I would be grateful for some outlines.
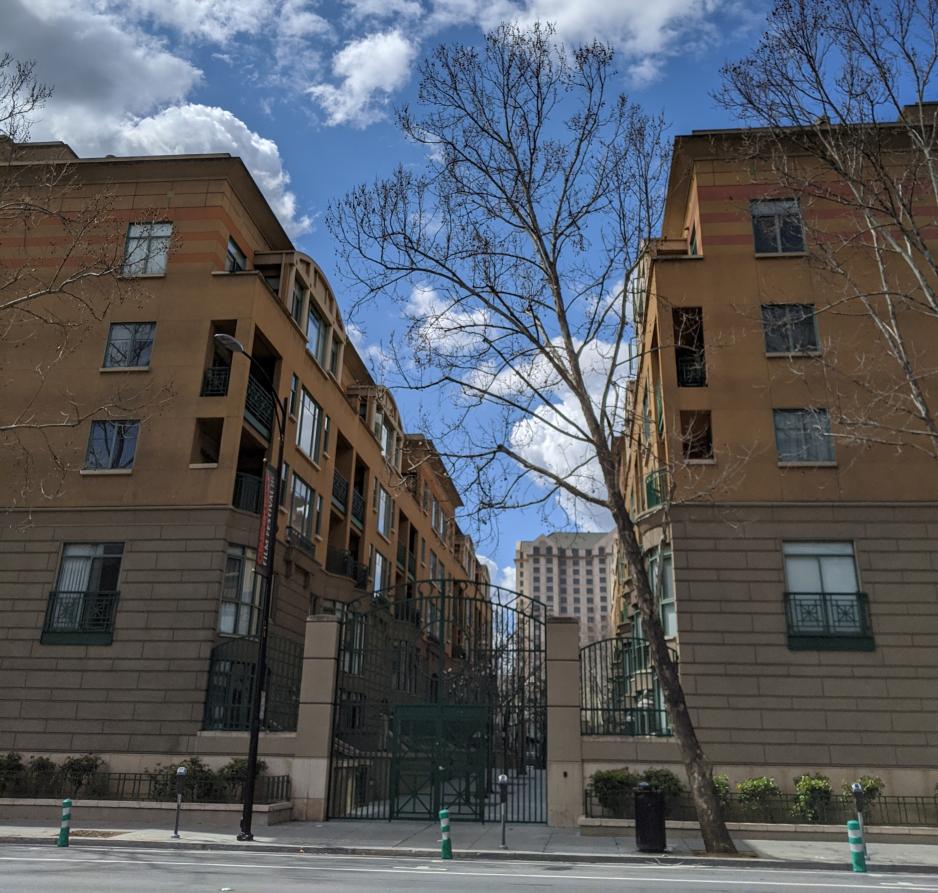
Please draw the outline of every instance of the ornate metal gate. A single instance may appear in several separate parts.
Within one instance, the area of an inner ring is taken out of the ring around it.
[[[342,616],[335,704],[329,799],[330,818],[436,819],[439,808],[448,808],[453,819],[485,821],[498,818],[497,775],[509,776],[509,820],[513,822],[546,822],[546,673],[544,605],[516,593],[471,581],[428,581],[403,584],[348,604]]]

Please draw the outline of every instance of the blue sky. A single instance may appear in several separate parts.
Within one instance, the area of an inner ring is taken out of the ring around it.
[[[34,127],[33,138],[66,140],[82,155],[225,151],[242,156],[301,249],[314,256],[330,275],[341,303],[344,285],[337,273],[333,245],[321,218],[329,202],[359,182],[387,173],[398,163],[420,164],[421,154],[399,136],[391,118],[394,106],[415,99],[418,60],[438,42],[479,42],[485,30],[504,20],[554,20],[561,37],[571,43],[599,38],[615,46],[623,89],[651,110],[663,109],[675,133],[733,124],[710,98],[723,62],[744,54],[761,32],[768,0],[431,0],[64,0],[5,0],[0,50],[36,60],[39,77],[54,87],[54,97]],[[515,540],[542,533],[545,523],[537,509],[503,515],[498,534],[481,545],[500,570],[511,566]],[[400,317],[375,311],[356,321],[363,331],[362,347],[369,356],[400,327]],[[417,419],[425,396],[402,394],[398,398],[405,418]],[[561,511],[549,511],[552,524],[564,524]]]

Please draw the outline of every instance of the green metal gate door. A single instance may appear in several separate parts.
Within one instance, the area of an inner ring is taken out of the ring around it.
[[[403,705],[396,708],[394,714],[390,818],[423,819],[436,816],[445,806],[452,817],[480,821],[484,819],[488,733],[488,710],[483,706],[439,705]]]

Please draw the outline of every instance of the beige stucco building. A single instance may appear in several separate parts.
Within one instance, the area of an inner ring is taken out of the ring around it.
[[[681,676],[699,734],[712,761],[733,778],[768,772],[787,787],[797,771],[824,770],[838,782],[864,771],[882,775],[891,793],[929,794],[938,776],[938,463],[927,451],[897,448],[844,422],[871,404],[885,426],[894,422],[886,407],[899,405],[904,382],[860,303],[840,300],[845,291],[813,255],[815,240],[851,233],[850,211],[829,202],[802,202],[781,188],[767,163],[742,157],[743,132],[717,131],[680,136],[675,144],[662,237],[649,246],[635,296],[639,365],[632,391],[635,421],[625,440],[623,491],[639,525],[652,577],[660,576],[659,603],[664,628],[679,655]],[[922,358],[938,351],[934,319],[904,308],[897,323]],[[637,631],[627,579],[620,579],[615,615],[624,634]],[[854,276],[873,275],[861,246],[840,257]],[[933,195],[916,211],[936,218]],[[875,406],[874,393],[894,395]],[[922,382],[934,399],[933,381]]]
[[[462,501],[431,441],[408,431],[389,390],[373,379],[348,336],[334,288],[315,261],[296,249],[240,159],[225,155],[80,159],[63,143],[16,146],[7,170],[22,193],[42,189],[53,210],[68,212],[95,203],[106,208],[92,233],[98,244],[114,243],[115,273],[82,280],[72,290],[101,313],[82,312],[65,294],[50,298],[46,307],[74,323],[67,351],[45,369],[38,392],[32,372],[62,331],[19,317],[2,357],[3,399],[11,407],[28,407],[32,420],[55,420],[72,407],[68,425],[7,440],[0,498],[0,749],[32,753],[97,753],[115,770],[138,769],[180,755],[243,755],[246,750],[247,693],[253,658],[237,649],[258,628],[259,590],[254,574],[264,467],[276,457],[279,400],[285,408],[285,464],[280,497],[270,653],[272,679],[262,753],[275,773],[293,753],[307,616],[340,614],[348,603],[412,580],[489,579],[454,516]],[[9,288],[27,288],[63,263],[66,274],[83,260],[65,255],[70,235],[55,217],[34,220],[28,238],[0,233],[0,266],[22,274]],[[236,337],[253,359],[226,350],[219,334]],[[332,703],[332,680],[324,679],[320,701]],[[319,751],[328,750],[329,730],[320,730]]]
[[[579,624],[581,645],[604,638],[614,633],[611,609],[615,533],[589,533],[555,532],[517,543],[515,553],[516,586],[519,592],[546,605],[548,616],[575,618]]]

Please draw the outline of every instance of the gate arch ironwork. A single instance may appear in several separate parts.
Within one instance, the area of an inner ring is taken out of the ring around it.
[[[341,619],[329,785],[329,818],[434,819],[445,806],[454,820],[495,821],[499,815],[497,776],[503,773],[509,776],[509,822],[546,822],[546,608],[541,602],[499,587],[468,580],[409,582],[366,596],[339,609]]]

